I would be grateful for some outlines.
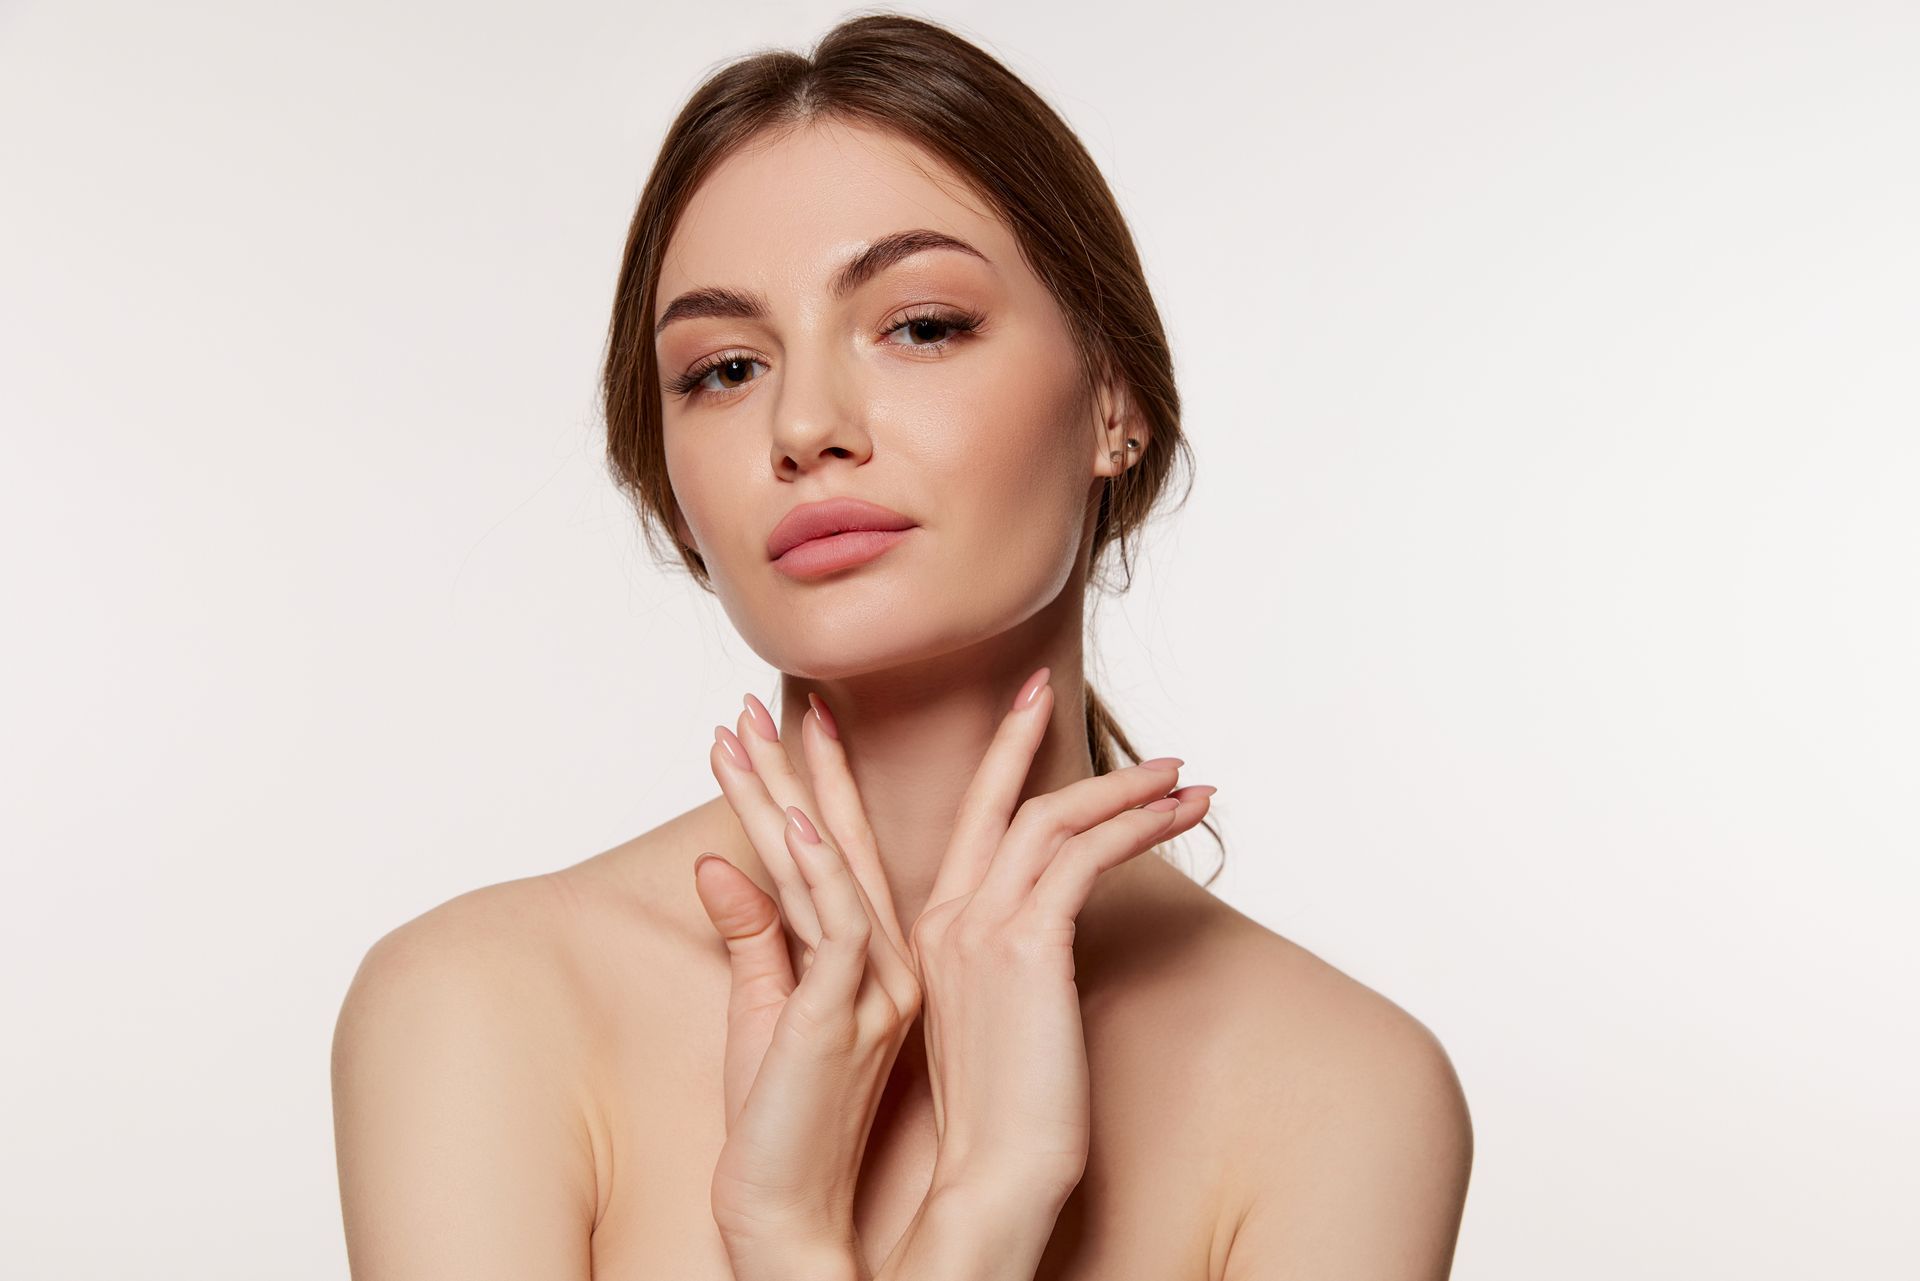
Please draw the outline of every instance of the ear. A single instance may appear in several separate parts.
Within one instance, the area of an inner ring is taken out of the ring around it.
[[[1149,446],[1149,433],[1145,424],[1134,410],[1124,382],[1116,376],[1108,375],[1096,387],[1094,398],[1094,441],[1093,474],[1096,478],[1115,478],[1140,462]]]

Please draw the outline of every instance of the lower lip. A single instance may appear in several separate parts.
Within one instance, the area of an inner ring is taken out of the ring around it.
[[[810,578],[871,561],[903,539],[909,529],[884,531],[848,531],[798,544],[773,561],[775,567],[794,577]]]

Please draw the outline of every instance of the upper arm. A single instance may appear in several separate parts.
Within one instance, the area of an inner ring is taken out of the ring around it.
[[[1431,1032],[1411,1016],[1368,991],[1368,1011],[1290,1059],[1310,1061],[1266,1110],[1263,1151],[1249,1165],[1252,1181],[1247,1208],[1229,1245],[1224,1281],[1273,1281],[1281,1277],[1331,1281],[1443,1281],[1449,1275],[1470,1173],[1473,1139],[1466,1101],[1450,1059]]]
[[[337,1155],[348,1252],[354,1281],[587,1279],[596,1192],[592,1153],[569,1065],[570,1045],[556,1019],[551,966],[485,902],[464,896],[396,929],[368,950],[344,999],[333,1038],[332,1077]]]

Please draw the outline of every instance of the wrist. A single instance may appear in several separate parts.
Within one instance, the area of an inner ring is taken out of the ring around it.
[[[875,1277],[882,1281],[1033,1281],[1066,1198],[1036,1197],[1027,1189],[1006,1184],[935,1182],[907,1232]]]
[[[818,1239],[753,1237],[722,1235],[735,1281],[869,1281],[853,1243]]]
[[[936,1162],[929,1199],[937,1193],[949,1218],[980,1217],[998,1220],[1053,1222],[1078,1184],[1078,1177],[1068,1182],[1021,1172],[989,1169],[979,1162],[963,1165]]]

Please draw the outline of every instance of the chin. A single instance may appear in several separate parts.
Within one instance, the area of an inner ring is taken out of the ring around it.
[[[876,597],[809,604],[754,620],[752,630],[735,622],[747,644],[765,661],[784,674],[812,680],[831,681],[922,664],[991,645],[1038,610],[1017,607],[1025,602],[999,602],[965,598],[964,593],[922,590],[906,593],[895,590]]]

